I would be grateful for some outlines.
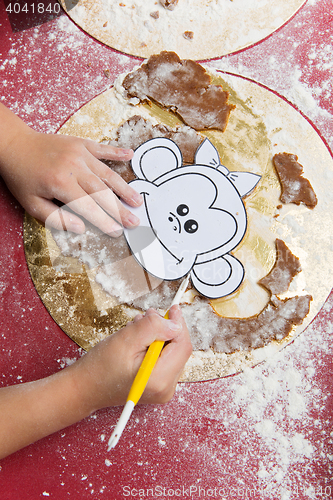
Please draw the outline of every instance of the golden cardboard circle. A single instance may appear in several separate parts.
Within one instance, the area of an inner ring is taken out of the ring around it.
[[[173,11],[166,9],[156,0],[107,1],[101,0],[58,0],[72,20],[85,31],[101,42],[124,53],[146,58],[163,50],[174,51],[183,59],[203,60],[219,57],[245,48],[267,37],[290,19],[305,2],[305,0],[266,0],[259,2],[255,0],[180,0]]]
[[[294,254],[300,258],[302,271],[294,280],[288,292],[280,298],[309,293],[313,298],[310,310],[302,325],[295,328],[287,338],[279,342],[272,342],[265,347],[246,352],[236,352],[232,354],[216,353],[211,350],[194,352],[186,366],[181,381],[207,380],[232,374],[261,361],[287,344],[306,328],[321,308],[331,289],[333,274],[332,231],[333,221],[327,214],[332,213],[333,203],[330,194],[333,188],[333,160],[326,146],[311,124],[285,100],[260,85],[237,76],[221,74],[213,78],[230,92],[230,102],[237,105],[225,132],[209,131],[205,133],[218,149],[222,163],[231,170],[254,171],[262,176],[259,188],[245,200],[249,221],[247,235],[234,253],[244,263],[248,277],[238,292],[229,297],[213,301],[212,305],[220,315],[230,317],[249,317],[260,312],[268,301],[268,294],[255,282],[270,271],[275,261],[275,238],[282,238]],[[62,256],[49,230],[26,214],[24,225],[24,242],[28,265],[34,283],[43,302],[58,325],[79,345],[87,350],[111,333],[125,325],[137,311],[117,302],[94,281],[94,273],[76,259]],[[116,89],[112,88],[93,99],[71,117],[61,129],[60,133],[102,141],[106,138],[113,138],[116,129],[129,117],[139,114],[151,121],[172,126],[179,124],[179,118],[155,106],[140,105],[134,106],[120,99]],[[305,207],[288,204],[278,211],[280,187],[272,162],[273,154],[284,151],[297,154],[304,169],[304,176],[309,179],[318,197],[318,204],[312,211]],[[56,260],[64,266],[60,273],[52,264]],[[247,269],[246,258],[251,254],[250,265]]]

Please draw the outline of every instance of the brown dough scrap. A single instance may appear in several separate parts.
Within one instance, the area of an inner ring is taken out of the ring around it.
[[[165,8],[169,10],[174,10],[174,9],[177,5],[179,0],[160,0],[160,4]]]
[[[274,303],[271,301],[258,316],[246,319],[241,319],[221,318],[218,324],[219,332],[221,333],[215,335],[212,340],[212,346],[215,351],[220,352],[231,353],[237,350],[246,350],[263,347],[273,340],[281,340],[288,336],[294,326],[301,324],[309,312],[310,304],[312,298],[309,294],[305,296],[298,296],[282,300],[275,298]]]
[[[249,318],[226,318],[216,315],[212,317],[212,308],[207,298],[197,296],[194,303],[183,307],[183,312],[190,334],[194,350],[206,350],[210,348],[217,352],[223,352],[229,354],[239,351],[245,351],[263,347],[272,341],[281,340],[288,336],[294,327],[302,323],[309,312],[310,303],[312,299],[311,295],[293,297],[282,300],[274,295],[287,290],[294,276],[301,271],[299,259],[293,254],[282,240],[276,239],[277,256],[275,264],[270,273],[258,282],[268,289],[271,294],[270,302],[259,314]]]
[[[288,290],[290,284],[293,278],[301,271],[301,267],[299,259],[294,255],[292,253],[284,242],[280,239],[276,239],[276,248],[277,258],[273,268],[268,275],[261,279],[259,283],[267,289],[272,295],[280,294]]]
[[[174,129],[170,128],[169,126],[160,124],[154,125],[140,116],[137,115],[132,117],[117,129],[117,142],[120,147],[129,147],[135,149],[144,142],[153,138],[160,137],[165,137],[174,141],[182,151],[183,159],[184,163],[193,163],[196,151],[199,146],[204,139],[204,137],[192,129],[185,127],[181,127]]]
[[[118,147],[136,149],[138,146],[146,141],[156,137],[165,137],[174,141],[182,151],[184,163],[190,164],[194,162],[195,153],[204,138],[194,130],[187,127],[182,127],[175,129],[160,124],[154,125],[140,116],[137,115],[132,117],[119,127],[117,131],[117,139],[109,143]],[[129,162],[109,161],[105,161],[109,166],[123,177],[126,182],[135,179],[135,175],[132,170]]]
[[[317,197],[310,183],[306,178],[302,177],[303,167],[298,161],[298,156],[284,152],[274,155],[273,159],[273,163],[276,169],[282,188],[280,199],[284,204],[293,203],[297,205],[304,204],[309,208],[312,209],[317,205]]]
[[[288,336],[294,326],[301,324],[309,312],[310,303],[313,298],[309,295],[304,296],[298,296],[282,300],[275,297],[268,304],[258,315],[244,319],[219,317],[213,311],[208,301],[198,297],[193,304],[183,305],[182,309],[185,320],[189,330],[194,350],[206,350],[211,348],[216,352],[221,352],[229,354],[239,351],[246,351],[263,347],[274,340],[281,340]]]
[[[183,34],[184,38],[188,40],[193,40],[194,36],[194,32],[192,31],[185,31]]]
[[[236,107],[228,103],[229,93],[223,90],[220,85],[211,85],[211,77],[202,66],[191,60],[181,60],[176,53],[163,51],[159,54],[151,56],[146,64],[126,76],[123,82],[123,86],[127,93],[128,98],[136,97],[142,102],[154,101],[166,109],[175,113],[180,116],[183,122],[196,130],[217,129],[223,132],[226,128],[231,110]]]

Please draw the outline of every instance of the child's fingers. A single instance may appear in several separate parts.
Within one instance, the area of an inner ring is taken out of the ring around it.
[[[170,400],[170,394],[166,395],[165,392],[169,387],[172,394],[187,361],[192,353],[192,345],[189,336],[183,331],[176,340],[166,344],[162,351],[154,370],[154,384],[162,393],[163,397],[167,396]],[[153,384],[152,387],[148,387],[148,390],[154,388]],[[162,382],[162,387],[159,386]]]
[[[156,340],[167,342],[162,351],[159,359],[154,367],[146,388],[140,402],[143,403],[162,403],[168,401],[172,396],[181,373],[186,362],[192,351],[192,348],[187,328],[179,306],[173,306],[170,310],[170,319],[166,319],[162,317],[153,309],[149,309],[141,319],[137,319],[122,330],[113,335],[113,340],[118,340],[131,360],[133,379],[137,372],[144,358],[148,347]]]
[[[98,204],[102,208],[117,221],[126,227],[130,227],[137,226],[140,221],[135,215],[122,204],[112,190],[107,187],[100,178],[99,178],[94,174],[86,174],[85,176],[79,179],[79,183],[83,190],[95,200]]]
[[[170,320],[163,318],[155,309],[149,309],[142,318],[141,320],[134,323],[134,328],[126,331],[126,333],[132,346],[134,353],[144,352],[155,340],[158,340],[166,342],[174,339],[178,335],[179,335],[184,325],[180,320]]]
[[[89,163],[89,167],[94,174],[96,175],[123,200],[129,205],[134,207],[139,206],[143,203],[143,199],[141,195],[136,191],[119,175],[102,162],[93,158]]]
[[[168,370],[172,367],[174,371],[174,375],[177,375],[182,368],[192,352],[192,346],[188,330],[184,318],[183,318],[180,306],[176,305],[169,310],[169,320],[168,320],[180,325],[180,329],[179,334],[174,337],[171,342],[166,345],[162,351],[160,359],[160,366],[161,372],[165,371],[165,375]]]
[[[122,226],[105,212],[83,188],[79,186],[74,178],[67,186],[53,192],[53,197],[66,205],[76,213],[80,215],[107,234],[116,237],[122,234]],[[94,176],[94,181],[98,182],[98,187],[102,186],[105,191],[105,186],[100,179]],[[44,214],[43,221],[52,214],[49,208]],[[53,224],[58,214],[54,214],[50,220],[51,220]],[[115,195],[111,192],[111,196]]]
[[[144,315],[142,314],[138,314],[134,317],[133,322],[135,323],[143,319],[144,317]]]
[[[169,401],[173,395],[178,381],[186,363],[192,352],[192,347],[188,331],[184,320],[181,314],[180,308],[178,306],[168,313],[173,316],[175,321],[180,321],[182,325],[180,332],[173,340],[165,345],[157,362],[142,398],[143,403],[153,400],[156,402],[163,403]]]
[[[117,237],[121,235],[123,231],[122,226],[115,220],[106,213],[93,198],[93,197],[84,193],[84,195],[66,203],[69,208],[78,214],[82,216],[88,221],[105,233],[113,237]]]
[[[165,402],[172,397],[181,371],[191,351],[191,347],[186,326],[178,307],[178,312],[174,310],[170,313],[174,320],[167,320],[163,318],[154,310],[148,310],[146,314],[130,323],[125,327],[99,343],[75,364],[80,374],[79,378],[83,385],[92,387],[90,406],[96,409],[112,405],[124,404],[128,395],[130,388],[147,351],[147,347],[155,340],[172,341],[165,348],[152,373],[146,389],[140,403],[154,403]],[[169,348],[175,343],[175,351]]]
[[[119,236],[122,232],[122,224],[126,227],[132,227],[139,224],[139,219],[127,209],[123,205],[109,188],[95,175],[85,173],[85,176],[80,179],[80,185],[74,180],[64,188],[53,191],[52,196],[69,207],[73,211],[82,216],[102,231],[111,236]],[[40,203],[40,208],[38,216],[44,222],[58,207],[51,202],[51,204]],[[56,212],[48,221],[51,227],[57,228],[60,225],[59,216]],[[75,232],[82,232],[75,225],[73,218],[73,223],[66,228]],[[84,227],[84,222],[80,225]]]
[[[133,156],[133,149],[128,149],[120,148],[104,144],[99,143],[91,140],[85,140],[85,145],[89,152],[95,156],[96,158],[120,161],[129,161]]]
[[[91,197],[111,216],[117,221],[121,223],[125,227],[132,227],[137,226],[140,222],[140,220],[126,208],[124,206],[109,188],[97,192],[91,193]]]
[[[60,208],[52,202],[45,199],[39,198],[36,204],[33,212],[35,217],[45,223],[47,227],[60,230],[71,231],[78,234],[82,234],[85,230],[85,224],[79,217],[70,211],[66,210],[66,206]],[[80,214],[87,220],[106,233],[113,237],[119,237],[122,233],[122,227],[110,217],[109,218],[88,195],[67,204],[73,211]],[[89,202],[82,198],[90,198]]]
[[[47,227],[59,230],[67,230],[81,235],[85,230],[85,224],[79,217],[72,213],[59,207],[49,200],[41,198],[36,198],[33,203],[33,209],[28,210],[34,217],[43,222],[46,222]]]
[[[186,327],[185,321],[183,317],[181,307],[177,304],[175,304],[169,309],[168,313],[169,319],[173,321],[182,323],[184,327],[185,325]]]

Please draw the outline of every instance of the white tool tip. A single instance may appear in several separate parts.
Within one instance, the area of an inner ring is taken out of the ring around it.
[[[135,405],[133,401],[129,400],[128,400],[125,405],[123,409],[122,413],[111,436],[108,442],[108,451],[109,451],[116,446],[128,421],[130,417]]]

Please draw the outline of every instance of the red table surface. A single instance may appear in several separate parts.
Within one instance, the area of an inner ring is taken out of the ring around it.
[[[253,368],[249,373],[206,382],[181,384],[171,402],[163,406],[138,406],[117,447],[108,454],[106,444],[112,427],[120,415],[121,407],[100,411],[81,422],[42,440],[2,460],[0,464],[0,500],[28,500],[48,497],[56,499],[192,498],[237,499],[247,498],[283,500],[333,498],[332,465],[332,349],[331,345],[333,298],[332,292],[321,311],[304,333],[270,362]],[[84,33],[62,12],[57,16],[7,15],[5,7],[10,2],[0,0],[0,77],[2,102],[37,130],[52,133],[71,115],[90,99],[111,86],[116,76],[134,67],[141,60],[120,53],[101,44]],[[313,0],[307,2],[290,21],[265,40],[245,50],[210,62],[214,67],[250,78],[268,87],[287,99],[311,121],[326,144],[332,149],[333,1]],[[2,385],[22,383],[52,374],[81,355],[80,350],[53,321],[40,300],[31,281],[25,260],[22,233],[23,210],[0,181],[0,238],[2,246],[0,274],[1,353],[0,357]],[[107,68],[111,72],[108,79],[104,73]],[[54,0],[43,4],[56,5]]]

